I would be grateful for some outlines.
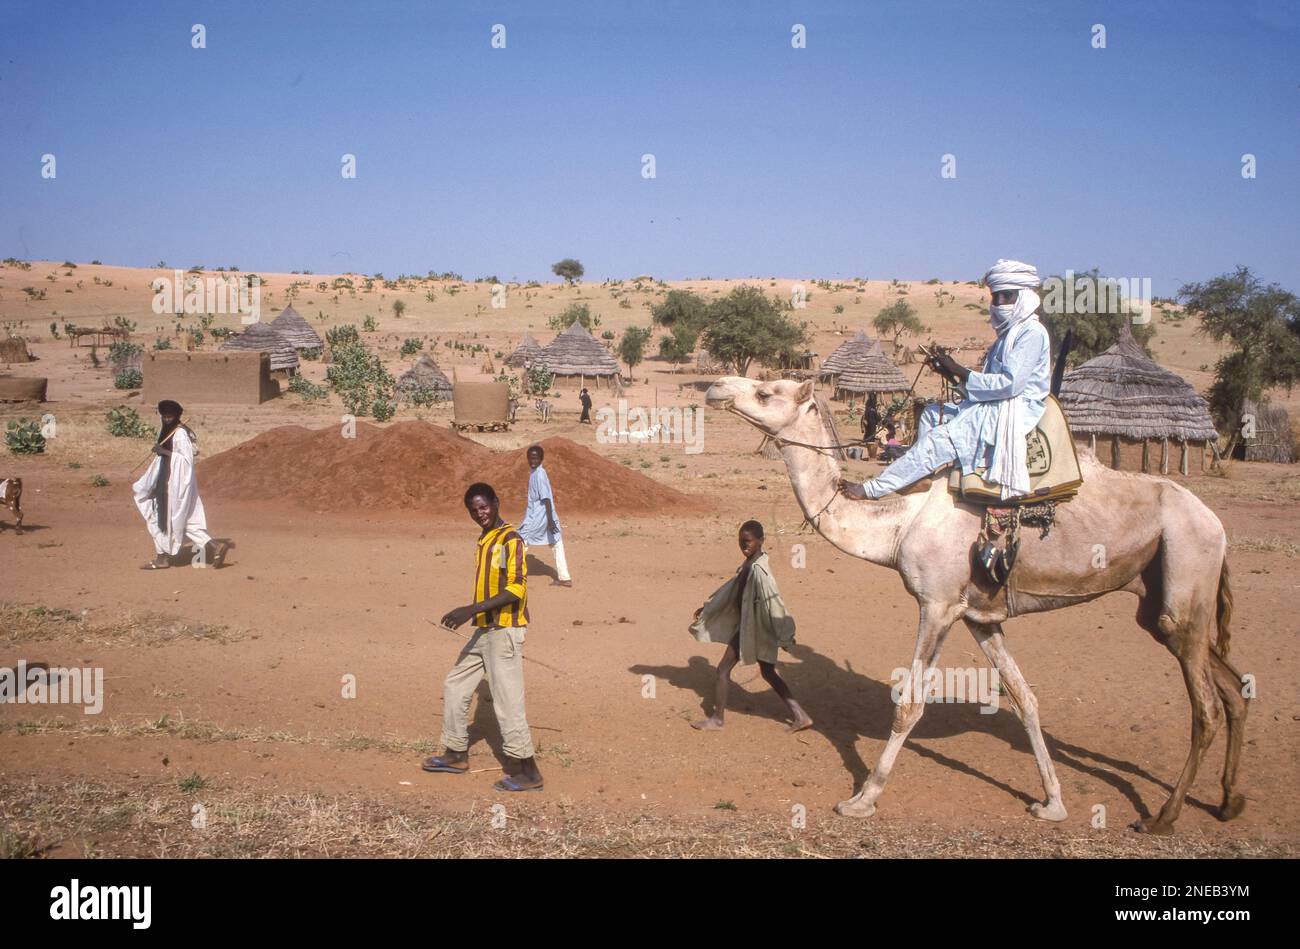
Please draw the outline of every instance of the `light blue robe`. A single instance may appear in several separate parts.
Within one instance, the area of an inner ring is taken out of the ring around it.
[[[548,476],[543,466],[540,465],[530,473],[525,514],[517,532],[528,546],[547,546],[554,545],[560,536],[560,522]],[[543,499],[550,500],[552,513],[557,530],[552,534],[549,530],[546,506],[542,503]]]
[[[1019,438],[1027,436],[1042,416],[1050,390],[1050,343],[1046,328],[1034,317],[1022,324],[1008,353],[1005,348],[1010,332],[998,338],[988,352],[981,372],[970,372],[965,384],[966,399],[943,406],[943,424],[939,425],[939,404],[929,405],[922,414],[913,448],[865,485],[869,497],[878,498],[929,476],[939,468],[956,461],[965,475],[990,464],[996,439],[999,402],[1009,398],[1021,399]]]

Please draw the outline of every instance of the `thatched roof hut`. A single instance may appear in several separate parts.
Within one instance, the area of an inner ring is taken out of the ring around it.
[[[434,394],[434,401],[446,401],[452,398],[453,386],[430,355],[422,354],[411,367],[398,378],[397,387],[403,394],[409,394],[420,389],[431,390]]]
[[[230,350],[237,350],[267,352],[270,356],[270,368],[272,372],[278,371],[295,372],[299,365],[299,358],[292,344],[269,324],[258,322],[250,325],[239,335],[232,338],[220,347],[221,351]]]
[[[1123,323],[1119,342],[1064,376],[1058,397],[1076,441],[1086,441],[1095,451],[1099,439],[1110,440],[1111,467],[1137,468],[1140,449],[1142,471],[1151,470],[1150,448],[1153,443],[1160,446],[1160,473],[1168,473],[1170,441],[1181,445],[1180,472],[1189,473],[1189,453],[1195,449],[1203,466],[1205,449],[1218,438],[1206,401],[1186,380],[1154,362],[1132,337],[1128,322]]]
[[[909,391],[909,383],[898,367],[885,355],[878,342],[860,330],[855,336],[841,344],[823,363],[818,373],[821,378],[829,378],[837,396],[840,392],[859,393],[881,393],[904,392]]]
[[[296,351],[311,350],[323,350],[324,342],[320,336],[300,314],[290,304],[270,323],[271,327],[288,341]]]
[[[527,363],[535,365],[542,359],[543,348],[530,333],[526,333],[519,345],[505,360],[506,365],[515,368],[521,368]]]
[[[617,361],[577,320],[542,350],[542,359],[556,377],[573,377],[614,380],[621,374]]]

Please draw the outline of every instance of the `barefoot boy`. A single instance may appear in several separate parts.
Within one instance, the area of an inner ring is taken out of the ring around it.
[[[473,632],[444,683],[443,754],[426,759],[422,769],[433,772],[464,773],[468,770],[468,715],[474,691],[486,673],[506,756],[515,760],[519,771],[494,783],[495,790],[515,792],[541,790],[544,782],[536,763],[524,702],[523,650],[528,621],[524,543],[514,528],[499,517],[499,501],[492,486],[475,482],[463,497],[468,513],[481,530],[476,552],[473,602],[447,612],[440,622],[453,630],[472,620]]]
[[[792,719],[786,730],[794,733],[814,724],[775,669],[779,648],[789,648],[794,642],[795,624],[785,607],[775,580],[770,571],[767,554],[762,550],[764,532],[760,522],[749,520],[739,530],[739,547],[745,559],[734,577],[717,590],[696,613],[691,632],[699,642],[727,642],[717,673],[714,712],[708,719],[691,723],[696,730],[722,729],[731,672],[738,660],[749,665],[757,659],[762,676],[786,704]]]

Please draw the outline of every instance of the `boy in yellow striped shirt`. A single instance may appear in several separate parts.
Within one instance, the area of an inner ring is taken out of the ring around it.
[[[473,632],[444,683],[443,754],[426,759],[422,767],[429,772],[462,773],[468,771],[468,714],[475,689],[486,674],[503,740],[505,754],[518,762],[518,772],[493,784],[496,790],[515,792],[541,790],[544,781],[537,767],[524,702],[523,651],[529,617],[527,605],[525,547],[517,531],[499,517],[499,501],[491,485],[474,483],[463,497],[468,514],[482,528],[476,551],[473,602],[445,613],[440,623],[453,630],[472,620]]]

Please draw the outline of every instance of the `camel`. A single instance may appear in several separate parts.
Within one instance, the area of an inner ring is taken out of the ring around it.
[[[1227,540],[1219,519],[1191,492],[1167,479],[1106,469],[1089,452],[1079,457],[1085,481],[1075,497],[1057,508],[1056,521],[1046,540],[1035,529],[1022,530],[1018,559],[1006,587],[995,588],[973,569],[972,546],[982,526],[982,509],[954,498],[942,476],[877,501],[854,501],[837,493],[841,469],[828,447],[840,442],[826,403],[814,398],[813,382],[722,377],[706,391],[706,404],[730,411],[777,441],[803,515],[827,541],[850,555],[897,571],[920,608],[914,658],[902,683],[888,741],[867,781],[855,795],[835,806],[841,816],[871,817],[899,752],[924,710],[923,689],[913,689],[912,676],[931,674],[949,629],[962,619],[996,672],[1028,735],[1047,799],[1029,809],[1039,820],[1060,821],[1067,817],[1059,782],[1041,730],[1037,699],[1007,649],[1001,624],[1010,617],[1073,606],[1118,590],[1138,596],[1137,623],[1174,654],[1181,667],[1192,707],[1191,749],[1179,779],[1159,813],[1133,824],[1135,831],[1171,834],[1202,759],[1227,714],[1227,745],[1218,818],[1227,821],[1242,813],[1246,799],[1235,790],[1248,710],[1239,673],[1228,663],[1232,601],[1226,557]]]

